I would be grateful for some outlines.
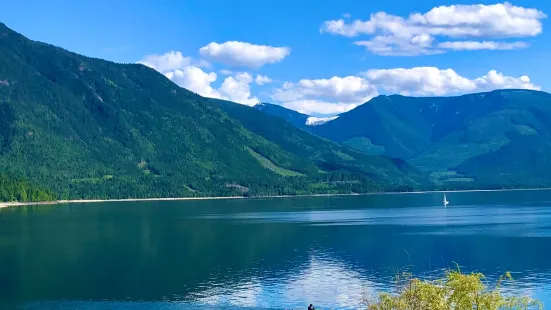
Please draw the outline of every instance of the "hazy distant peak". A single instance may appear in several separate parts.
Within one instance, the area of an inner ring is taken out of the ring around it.
[[[309,126],[315,126],[324,124],[335,119],[339,117],[340,116],[324,117],[315,117],[311,116],[306,119],[306,123],[305,124]]]

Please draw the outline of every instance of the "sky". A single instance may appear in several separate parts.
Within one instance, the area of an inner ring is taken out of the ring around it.
[[[474,0],[390,0],[386,1],[330,0],[227,1],[223,0],[166,0],[162,1],[118,0],[77,1],[65,0],[33,1],[19,0],[4,2],[0,11],[0,22],[31,39],[53,44],[84,55],[124,63],[142,63],[160,72],[177,84],[203,96],[229,100],[248,105],[264,102],[274,103],[304,113],[316,116],[326,116],[346,112],[380,94],[400,94],[414,96],[446,96],[508,88],[519,88],[551,91],[551,36],[548,31],[551,0],[520,0],[509,2]]]

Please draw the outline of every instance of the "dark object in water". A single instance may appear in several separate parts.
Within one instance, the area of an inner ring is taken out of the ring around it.
[[[308,310],[315,310],[314,306],[311,304],[308,306]]]

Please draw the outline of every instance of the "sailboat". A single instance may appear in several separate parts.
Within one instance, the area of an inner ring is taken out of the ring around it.
[[[449,203],[449,202],[446,197],[446,194],[444,194],[443,203],[444,206],[446,207]]]

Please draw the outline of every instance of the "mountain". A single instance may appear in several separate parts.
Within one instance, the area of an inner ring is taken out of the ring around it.
[[[263,112],[283,119],[296,126],[300,128],[305,128],[307,121],[310,116],[305,114],[300,113],[283,107],[279,105],[267,103],[259,103],[254,106],[255,110],[256,109]]]
[[[311,135],[277,118],[251,108],[243,110],[241,105],[207,99],[179,87],[161,74],[140,64],[121,64],[85,57],[48,44],[32,41],[0,24],[0,170],[5,176],[1,184],[10,184],[10,193],[22,188],[30,193],[41,192],[40,196],[58,199],[103,198],[261,195],[364,192],[386,190],[411,189],[423,184],[423,178],[404,161],[380,156],[367,156],[350,148]]]
[[[241,125],[250,131],[276,144],[284,150],[302,158],[306,158],[315,163],[318,168],[324,171],[342,170],[359,172],[363,175],[368,175],[379,184],[385,184],[390,182],[387,187],[414,185],[428,186],[427,180],[416,170],[411,167],[404,160],[382,156],[371,156],[347,146],[339,144],[298,129],[292,124],[278,117],[267,114],[250,107],[223,100],[211,99],[215,103],[231,117],[239,121]]]
[[[529,90],[498,90],[490,92],[453,97],[432,97],[418,98],[395,95],[389,96],[379,96],[327,123],[310,129],[313,133],[353,147],[367,154],[385,155],[400,158],[431,173],[432,180],[440,185],[449,182],[460,182],[466,186],[481,187],[517,187],[550,186],[551,182],[547,175],[551,168],[551,162],[546,154],[551,154],[551,94]]]

